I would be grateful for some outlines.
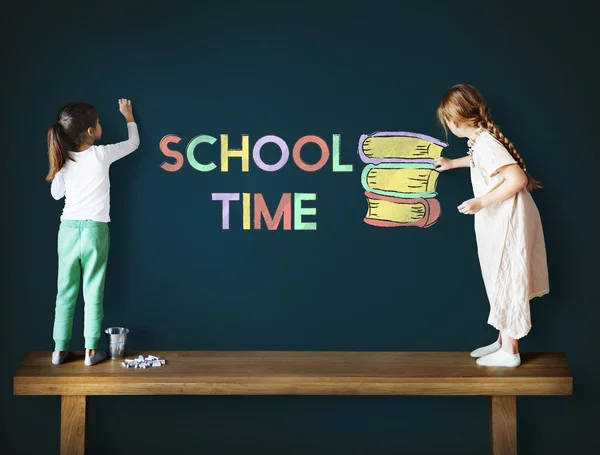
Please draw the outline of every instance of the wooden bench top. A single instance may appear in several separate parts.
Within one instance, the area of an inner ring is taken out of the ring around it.
[[[118,361],[108,360],[92,367],[83,366],[83,353],[79,352],[75,360],[60,366],[51,365],[51,352],[26,352],[13,380],[15,395],[307,395],[572,395],[572,376],[564,353],[521,353],[522,363],[518,368],[490,368],[478,366],[467,352],[393,352],[253,351],[146,351],[127,353],[126,358],[132,359],[138,356],[152,354],[166,359],[166,365],[146,369],[126,368]]]

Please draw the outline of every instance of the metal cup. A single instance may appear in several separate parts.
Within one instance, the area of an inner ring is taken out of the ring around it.
[[[129,329],[121,327],[112,327],[105,330],[105,334],[107,346],[107,353],[110,359],[115,360],[123,359],[125,354],[125,347],[127,336],[129,332]]]

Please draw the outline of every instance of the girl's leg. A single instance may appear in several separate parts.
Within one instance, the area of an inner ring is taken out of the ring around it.
[[[101,325],[103,317],[103,301],[106,271],[109,247],[109,229],[107,223],[88,222],[89,226],[85,228],[82,237],[83,294],[85,303],[84,310],[84,333],[86,353],[89,356],[95,356],[101,334]]]
[[[507,353],[514,354],[518,354],[518,340],[513,338],[506,334],[502,332],[501,333],[501,339],[502,349],[504,349]]]
[[[74,313],[80,286],[81,268],[79,253],[79,245],[80,239],[78,227],[63,222],[59,228],[58,241],[58,268],[57,291],[53,336],[55,343],[55,356],[68,350],[72,334],[72,326]]]

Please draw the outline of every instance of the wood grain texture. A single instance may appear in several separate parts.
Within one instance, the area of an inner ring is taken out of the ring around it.
[[[70,395],[61,397],[61,432],[60,455],[85,455],[86,439],[86,396],[81,396]]]
[[[516,396],[491,396],[489,399],[490,421],[490,455],[517,455],[517,431],[516,408]]]
[[[572,395],[572,377],[565,355],[561,353],[521,353],[522,363],[519,368],[488,368],[479,366],[466,352],[385,352],[261,351],[149,351],[142,354],[154,354],[166,359],[166,365],[145,369],[125,369],[119,361],[106,361],[92,367],[83,366],[83,352],[74,361],[58,366],[50,364],[50,352],[26,352],[14,378],[14,394],[19,395],[224,395],[232,394],[251,395],[311,394],[316,395],[562,395]],[[128,352],[126,358],[135,358],[139,352]]]

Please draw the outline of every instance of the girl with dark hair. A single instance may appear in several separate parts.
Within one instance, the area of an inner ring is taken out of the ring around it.
[[[51,194],[57,200],[66,197],[58,235],[58,269],[57,292],[53,336],[55,343],[55,350],[52,355],[52,364],[63,364],[71,354],[68,350],[71,337],[74,312],[81,281],[83,289],[84,305],[84,337],[86,350],[84,364],[90,366],[96,364],[107,357],[106,353],[98,350],[103,314],[103,298],[109,246],[110,196],[109,168],[111,164],[136,150],[139,145],[139,136],[130,101],[126,99],[119,99],[119,108],[127,123],[129,137],[127,141],[109,145],[93,145],[101,138],[102,130],[96,109],[88,103],[72,103],[62,107],[58,112],[57,121],[48,129],[48,146],[49,172],[46,178],[51,184]]]

